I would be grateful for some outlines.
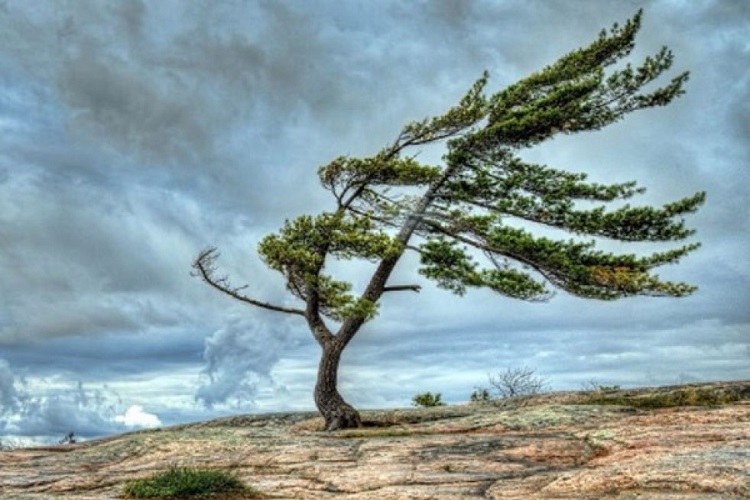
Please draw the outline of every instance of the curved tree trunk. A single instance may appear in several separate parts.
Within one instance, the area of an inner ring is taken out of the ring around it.
[[[360,427],[362,422],[359,413],[343,399],[337,389],[337,373],[343,347],[337,341],[330,341],[323,345],[314,395],[317,408],[325,420],[325,429],[329,431],[341,429]]]

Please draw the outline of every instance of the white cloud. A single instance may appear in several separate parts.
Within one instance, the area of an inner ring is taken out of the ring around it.
[[[134,428],[150,428],[162,426],[162,422],[156,414],[146,411],[142,405],[134,404],[122,411],[123,402],[119,394],[104,384],[93,389],[80,382],[76,382],[57,376],[46,379],[23,379],[13,374],[7,361],[0,359],[0,436],[11,436],[15,442],[32,443],[52,443],[72,432],[78,437],[85,439],[121,432]]]
[[[119,402],[119,396],[105,387],[94,389],[86,388],[82,382],[60,381],[42,379],[38,380],[22,379],[8,370],[8,364],[0,359],[0,367],[6,367],[0,375],[4,381],[4,385],[14,387],[13,391],[5,391],[3,405],[0,412],[0,435],[7,435],[33,437],[52,442],[70,432],[85,438],[121,431],[123,427],[113,424],[111,419]]]
[[[141,428],[153,428],[161,426],[162,424],[157,415],[146,412],[142,406],[138,405],[133,405],[128,408],[124,414],[115,416],[113,420],[116,422],[121,423],[130,428],[136,427]]]

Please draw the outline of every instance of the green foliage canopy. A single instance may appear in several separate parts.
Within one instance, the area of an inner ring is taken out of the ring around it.
[[[278,307],[245,298],[222,277],[211,284],[251,303],[276,310],[304,315],[315,332],[322,331],[320,314],[341,323],[350,336],[375,314],[378,300],[384,292],[419,289],[418,285],[387,286],[388,279],[400,257],[407,251],[417,252],[421,260],[420,274],[453,293],[464,294],[468,288],[487,288],[505,296],[528,301],[547,300],[555,288],[586,298],[609,300],[636,295],[683,297],[696,289],[692,285],[661,280],[652,270],[676,262],[700,245],[694,242],[645,256],[598,251],[596,237],[628,242],[662,242],[682,240],[693,234],[682,219],[705,202],[703,191],[660,207],[632,206],[622,202],[646,191],[634,182],[603,184],[589,182],[586,175],[524,161],[519,153],[557,135],[598,130],[637,110],[666,105],[682,94],[688,73],[679,74],[663,86],[654,88],[654,81],[672,66],[673,55],[666,47],[636,66],[628,63],[614,67],[630,54],[642,19],[640,12],[622,26],[615,25],[588,46],[569,53],[551,65],[492,95],[484,94],[489,78],[485,71],[458,104],[442,115],[406,125],[393,143],[368,158],[339,157],[319,169],[320,182],[335,197],[335,209],[317,216],[303,215],[262,240],[258,251],[268,266],[284,275],[290,293],[305,302],[305,309]],[[355,295],[349,282],[335,280],[324,272],[328,259],[367,259],[377,266],[364,292]],[[445,142],[446,151],[441,165],[424,164],[409,153],[419,146]],[[211,280],[216,252],[211,249],[195,262],[201,274]],[[530,226],[555,228],[579,239],[555,239],[536,235]]]

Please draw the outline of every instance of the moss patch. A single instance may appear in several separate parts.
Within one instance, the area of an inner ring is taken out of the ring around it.
[[[686,387],[668,391],[660,391],[644,394],[621,392],[614,392],[596,391],[589,397],[581,401],[582,404],[611,405],[629,406],[642,409],[653,409],[679,407],[700,406],[714,407],[734,403],[743,399],[738,393],[717,388],[703,387]]]
[[[125,487],[124,492],[127,498],[260,498],[260,494],[255,490],[246,486],[234,475],[224,471],[182,467],[184,468],[172,468],[167,471],[155,474],[149,478],[130,481]]]

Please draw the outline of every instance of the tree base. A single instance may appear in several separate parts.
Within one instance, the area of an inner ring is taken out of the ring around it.
[[[343,403],[334,408],[324,412],[322,412],[325,420],[325,431],[333,431],[361,427],[362,423],[360,415],[354,408],[347,404]]]

